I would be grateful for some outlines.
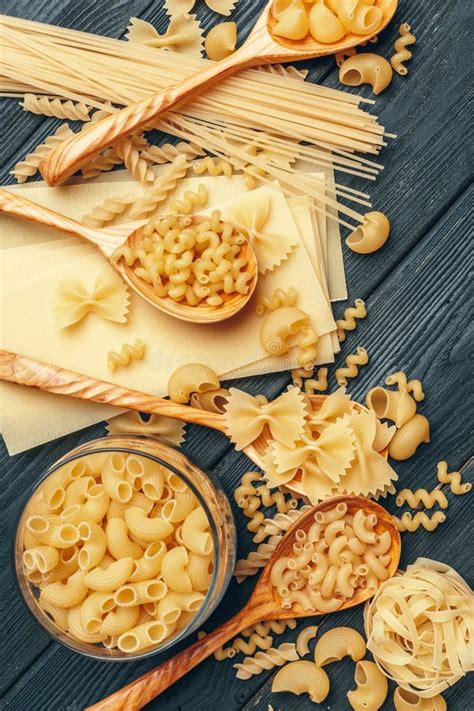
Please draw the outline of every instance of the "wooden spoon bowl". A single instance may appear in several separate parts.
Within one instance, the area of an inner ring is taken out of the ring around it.
[[[377,514],[377,523],[375,529],[378,534],[389,531],[392,542],[389,552],[391,559],[388,568],[389,576],[393,576],[398,568],[401,550],[400,534],[390,514],[376,502],[358,496],[341,496],[327,500],[304,513],[284,535],[262,573],[249,601],[239,613],[211,633],[182,652],[105,699],[89,707],[88,711],[116,711],[130,709],[139,709],[156,697],[229,640],[236,636],[244,629],[261,621],[300,617],[312,617],[327,614],[313,610],[303,610],[299,604],[294,604],[288,609],[282,608],[282,602],[270,580],[271,570],[278,559],[289,554],[295,541],[295,532],[300,529],[307,531],[313,522],[315,513],[327,511],[340,503],[347,503],[347,514],[352,515],[361,508],[367,514]],[[340,610],[351,608],[368,600],[371,596],[371,592],[361,588],[341,606]]]

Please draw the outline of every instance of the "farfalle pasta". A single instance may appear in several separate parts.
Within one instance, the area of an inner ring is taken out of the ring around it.
[[[172,17],[166,32],[161,36],[150,23],[135,17],[131,18],[126,37],[130,42],[142,44],[151,47],[167,48],[172,51],[178,51],[191,56],[200,57],[203,46],[203,33],[197,18],[182,15]]]
[[[165,0],[164,6],[168,14],[173,17],[181,15],[185,15],[189,14],[196,4],[196,0]],[[238,0],[205,0],[207,6],[213,11],[223,15],[230,15]]]
[[[78,323],[90,313],[104,319],[124,324],[127,320],[129,309],[129,294],[127,288],[121,279],[108,269],[97,277],[92,288],[88,287],[76,278],[66,277],[57,285],[54,312],[56,324],[60,329],[67,328]]]

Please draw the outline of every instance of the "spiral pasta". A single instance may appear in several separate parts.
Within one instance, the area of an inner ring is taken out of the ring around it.
[[[411,393],[414,399],[419,402],[425,399],[425,395],[421,381],[414,379],[408,381],[407,375],[402,371],[398,371],[387,376],[385,383],[388,385],[396,385],[399,391],[405,390],[409,393]]]
[[[462,495],[468,493],[472,488],[471,482],[461,483],[461,474],[457,471],[448,473],[448,466],[446,461],[440,461],[437,465],[437,475],[438,481],[442,484],[449,484],[451,492],[455,495]]]
[[[237,560],[233,573],[238,583],[243,582],[247,577],[255,574],[266,565],[280,541],[282,537],[281,535],[270,536],[265,542],[260,543],[255,551],[251,551],[246,558]]]
[[[93,157],[81,168],[81,172],[84,179],[89,179],[95,177],[103,172],[111,171],[114,166],[122,163],[122,159],[118,155],[115,147],[111,147]],[[93,117],[97,114],[94,114],[91,120],[92,124]]]
[[[173,161],[167,169],[156,179],[151,187],[146,188],[141,198],[137,199],[130,211],[130,217],[140,219],[148,216],[154,211],[160,203],[165,201],[170,193],[175,189],[179,181],[186,176],[188,165],[186,155],[179,154]]]
[[[425,489],[418,489],[414,491],[406,488],[398,492],[396,499],[397,506],[402,506],[405,502],[412,508],[416,508],[421,503],[428,509],[432,508],[437,504],[443,509],[448,508],[448,501],[444,492],[439,489],[434,489],[429,492]]]
[[[355,300],[353,307],[348,307],[344,312],[344,318],[336,320],[337,332],[337,337],[340,342],[344,341],[346,337],[346,331],[353,331],[357,326],[356,319],[364,319],[367,315],[367,311],[364,300],[359,298]]]
[[[184,155],[189,162],[195,157],[203,154],[203,150],[198,146],[189,142],[179,142],[176,144],[166,143],[159,146],[153,145],[147,147],[141,154],[144,159],[153,164],[164,164],[173,161],[178,155]]]
[[[359,372],[358,366],[366,365],[369,361],[368,351],[362,347],[357,347],[355,354],[348,355],[346,359],[346,366],[336,370],[336,380],[340,386],[346,386],[349,378],[355,378]]]
[[[120,352],[110,351],[107,356],[107,365],[110,371],[113,372],[119,367],[124,367],[129,365],[132,360],[139,360],[143,359],[145,352],[145,345],[141,339],[137,339],[134,345],[127,344],[127,343],[122,346]]]
[[[81,218],[81,222],[86,225],[93,227],[100,228],[106,224],[113,221],[118,216],[124,213],[130,205],[134,203],[136,199],[136,195],[128,195],[118,198],[107,198],[102,204],[95,207],[87,214]]]
[[[73,135],[73,132],[67,124],[62,124],[53,135],[46,138],[45,142],[37,146],[33,152],[26,155],[24,159],[16,163],[10,174],[14,176],[18,183],[23,183],[30,177],[34,176],[38,172],[40,164],[44,157],[49,154],[51,150],[65,140]]]
[[[278,513],[272,518],[265,518],[262,527],[267,536],[271,536],[278,535],[288,530],[302,514],[311,508],[308,504],[304,504],[300,509],[290,510],[284,514],[282,513]]]
[[[228,177],[232,176],[232,165],[227,161],[223,159],[216,159],[209,156],[208,156],[193,164],[193,170],[195,174],[200,175],[207,173],[212,176],[217,176],[224,175]]]
[[[46,96],[39,96],[29,93],[25,93],[23,101],[20,105],[25,110],[37,114],[63,119],[76,120],[86,122],[90,120],[91,107],[82,102],[74,102],[70,100],[64,101],[58,98],[52,99]]]
[[[243,680],[248,679],[253,676],[285,664],[290,661],[295,661],[299,658],[294,643],[282,643],[279,647],[275,648],[271,647],[266,652],[257,652],[253,657],[245,657],[241,663],[234,664],[233,667],[237,670],[236,677]]]
[[[322,367],[317,370],[317,378],[310,378],[305,381],[304,385],[304,389],[305,393],[309,395],[313,395],[317,392],[323,392],[327,390],[328,386],[328,368]]]
[[[139,181],[143,185],[147,185],[155,180],[155,176],[147,161],[141,157],[139,151],[130,139],[124,139],[117,144],[116,149],[117,154],[123,161],[126,167],[135,179]]]
[[[408,75],[408,71],[404,64],[406,62],[413,56],[411,51],[407,49],[407,47],[416,43],[416,38],[411,31],[410,25],[407,23],[402,23],[399,28],[399,36],[394,44],[395,54],[391,57],[390,62],[392,67],[399,75],[404,76]]]
[[[402,514],[401,518],[394,516],[393,517],[399,531],[402,532],[416,532],[421,525],[426,530],[432,532],[438,527],[438,525],[446,520],[446,515],[440,511],[435,512],[431,518],[424,512],[418,511],[414,517],[408,512]]]
[[[299,338],[297,342],[298,350],[298,356],[297,354],[298,363],[304,368],[309,368],[314,366],[317,355],[317,350],[316,345],[319,338],[318,334],[314,328],[310,325],[306,325],[301,329]]]
[[[257,316],[262,316],[266,310],[273,311],[283,306],[293,306],[297,303],[298,293],[293,287],[286,290],[280,289],[276,289],[271,296],[272,297],[262,296],[258,298],[255,311],[256,311]]]
[[[170,213],[187,214],[192,213],[195,207],[205,205],[208,199],[208,189],[204,184],[200,184],[197,191],[186,191],[182,199],[181,200],[175,199],[170,202]]]

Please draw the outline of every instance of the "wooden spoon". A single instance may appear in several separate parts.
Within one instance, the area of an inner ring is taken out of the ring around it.
[[[337,43],[323,44],[316,41],[309,35],[301,41],[286,40],[273,34],[275,19],[271,12],[272,1],[270,0],[259,17],[250,35],[242,47],[229,57],[217,63],[210,63],[208,67],[175,85],[131,105],[117,112],[61,143],[42,160],[40,170],[47,183],[53,187],[72,175],[98,152],[152,122],[162,113],[180,101],[204,90],[209,86],[240,69],[252,66],[309,59],[342,51],[367,41],[371,36],[347,34]],[[376,32],[383,30],[393,16],[399,0],[376,0],[375,4],[383,11],[383,19]]]
[[[248,269],[253,275],[247,294],[223,294],[224,302],[219,306],[211,306],[205,303],[191,306],[186,303],[177,302],[168,297],[160,297],[151,285],[136,276],[132,268],[127,266],[123,259],[116,261],[111,256],[119,246],[126,244],[133,247],[141,241],[144,221],[125,224],[107,228],[91,228],[75,220],[32,202],[15,193],[0,188],[0,212],[50,227],[75,236],[95,246],[119,275],[131,288],[152,305],[171,316],[187,322],[206,324],[219,322],[229,318],[242,309],[251,297],[257,284],[258,272],[256,256],[248,240],[243,242],[239,255],[248,261]],[[202,216],[191,216],[194,224],[209,219]]]
[[[400,535],[390,514],[377,503],[364,497],[350,496],[341,496],[327,500],[304,513],[284,535],[262,573],[250,599],[241,611],[211,633],[185,650],[101,701],[87,708],[86,711],[124,711],[130,709],[137,710],[144,706],[244,629],[259,622],[278,619],[319,616],[327,613],[305,610],[295,602],[290,609],[282,608],[282,602],[270,580],[271,568],[280,557],[290,555],[296,530],[301,529],[308,530],[312,523],[316,512],[331,509],[339,503],[347,503],[348,515],[352,515],[361,508],[368,514],[376,514],[378,521],[375,528],[378,534],[389,530],[392,542],[389,552],[391,559],[388,568],[389,576],[393,576],[397,570],[400,558],[401,546]],[[371,597],[371,592],[361,588],[357,590],[354,596],[342,604],[340,611],[362,603]]]

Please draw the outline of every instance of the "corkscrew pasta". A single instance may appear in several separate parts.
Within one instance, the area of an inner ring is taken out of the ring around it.
[[[267,309],[269,311],[274,311],[283,306],[295,306],[298,296],[297,292],[293,287],[286,290],[281,289],[277,289],[273,292],[272,297],[262,296],[257,300],[256,309],[256,314],[261,317]]]
[[[408,489],[403,489],[397,494],[396,501],[397,506],[402,506],[405,502],[412,508],[417,508],[421,502],[426,508],[431,509],[437,504],[443,509],[448,508],[448,501],[444,492],[439,489],[434,489],[429,492],[425,489],[418,489],[415,491]]]
[[[461,474],[457,471],[448,473],[448,466],[446,461],[440,461],[437,465],[437,475],[438,481],[442,484],[449,484],[451,492],[455,495],[462,495],[468,493],[472,488],[471,482],[461,483]]]
[[[133,653],[154,646],[168,639],[193,618],[201,606],[210,583],[213,560],[213,544],[206,514],[194,495],[174,472],[141,455],[117,452],[88,455],[58,468],[36,491],[25,510],[23,525],[24,540],[23,563],[28,580],[36,572],[35,583],[39,588],[38,606],[61,629],[76,639],[94,644],[101,643],[126,653]],[[144,484],[150,477],[162,481],[163,496],[149,498]],[[206,534],[211,541],[205,553],[197,553],[195,548]],[[41,544],[30,545],[26,534],[34,531]],[[171,490],[171,498],[164,492],[165,483]],[[158,505],[162,515],[152,515]],[[190,537],[194,543],[188,548]]]
[[[64,101],[57,98],[52,99],[46,96],[37,96],[34,94],[26,93],[20,106],[25,110],[33,113],[61,119],[66,119],[86,122],[90,120],[91,107],[82,102]]]
[[[388,693],[388,683],[386,677],[374,662],[366,660],[356,662],[355,677],[356,689],[352,690],[347,693],[347,698],[352,708],[356,711],[377,711],[383,705]]]
[[[136,195],[126,195],[119,198],[107,198],[102,204],[95,207],[90,212],[81,218],[81,222],[86,225],[93,227],[100,228],[111,222],[117,217],[123,214],[136,200]]]
[[[349,378],[357,377],[359,373],[359,366],[366,365],[369,361],[369,356],[367,350],[362,347],[357,347],[356,353],[348,355],[346,359],[346,363],[345,367],[336,369],[336,380],[340,386],[346,386]]]
[[[200,184],[197,191],[186,191],[183,196],[182,200],[175,199],[170,202],[170,210],[172,213],[183,214],[188,214],[193,212],[195,208],[205,205],[208,199],[208,189],[204,184]]]
[[[298,655],[294,643],[282,643],[278,648],[271,647],[265,651],[261,651],[250,657],[245,657],[241,663],[234,664],[233,667],[237,670],[236,677],[243,680],[248,679],[253,676],[285,664],[289,661],[293,661],[298,659]]]
[[[163,164],[171,162],[179,155],[184,155],[189,162],[196,157],[203,154],[202,149],[197,145],[187,142],[179,142],[176,144],[166,143],[159,146],[153,145],[148,146],[142,153],[143,158],[152,164]]]
[[[399,28],[399,35],[400,35],[394,43],[395,53],[390,60],[391,65],[396,72],[401,76],[406,76],[409,70],[405,67],[405,63],[413,56],[411,51],[407,49],[407,47],[416,43],[416,39],[412,32],[409,23],[402,23]]]
[[[417,402],[424,401],[425,395],[421,381],[416,379],[408,380],[407,375],[402,371],[398,371],[387,376],[385,383],[388,385],[396,385],[399,391],[404,390],[411,394]]]
[[[218,376],[211,368],[203,364],[195,363],[192,363],[181,366],[173,372],[168,381],[168,395],[172,401],[179,403],[187,403],[193,393],[202,393],[219,389],[220,383]]]
[[[300,660],[287,664],[275,674],[272,684],[272,692],[289,692],[298,695],[305,693],[309,695],[310,700],[316,703],[322,703],[329,693],[330,685],[329,679],[325,671],[311,662]]]
[[[73,132],[67,124],[62,124],[52,135],[46,138],[45,142],[37,146],[33,152],[26,155],[24,159],[16,163],[11,173],[16,179],[18,183],[23,183],[30,177],[34,176],[38,172],[40,164],[44,157],[49,154],[51,150],[68,138],[74,135]]]
[[[390,222],[384,213],[376,211],[364,214],[364,223],[360,225],[350,234],[346,240],[346,245],[354,252],[361,254],[367,254],[372,253],[380,249],[386,242],[390,233]]]
[[[336,320],[337,332],[338,339],[341,343],[345,340],[346,336],[345,332],[354,330],[357,326],[357,320],[366,318],[367,314],[365,303],[362,299],[356,299],[353,307],[348,307],[344,312],[344,318]]]
[[[236,50],[237,36],[237,25],[233,22],[225,22],[214,26],[207,34],[205,41],[205,50],[210,60],[219,61],[231,55]]]
[[[145,189],[142,196],[135,201],[130,210],[130,217],[133,219],[141,219],[147,217],[156,210],[157,206],[166,200],[169,195],[176,187],[179,181],[187,175],[188,165],[186,154],[179,154],[173,160],[163,173],[155,179],[153,185]]]
[[[342,84],[349,86],[359,86],[363,84],[369,84],[372,88],[373,94],[378,95],[384,91],[389,85],[392,79],[393,71],[389,62],[381,56],[373,53],[359,53],[346,59],[341,65],[339,71],[339,79]]]
[[[128,366],[132,360],[142,360],[145,354],[145,345],[141,339],[137,339],[133,345],[127,343],[122,346],[120,352],[110,351],[107,356],[107,366],[110,371],[115,372],[116,368]]]
[[[200,175],[207,173],[212,176],[217,176],[224,175],[228,177],[232,176],[232,165],[227,161],[223,159],[217,159],[207,156],[199,161],[198,161],[193,164],[193,171],[196,175]]]
[[[416,532],[421,525],[426,530],[432,532],[442,523],[446,520],[446,516],[443,512],[437,511],[430,518],[425,512],[419,511],[413,516],[408,511],[402,514],[401,519],[395,516],[393,517],[399,531],[402,532]]]

